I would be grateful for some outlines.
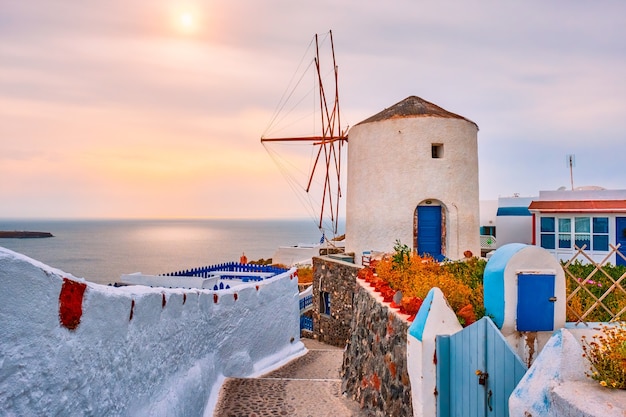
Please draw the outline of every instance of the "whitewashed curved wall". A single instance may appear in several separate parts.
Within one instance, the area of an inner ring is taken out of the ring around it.
[[[509,417],[548,417],[557,416],[580,417],[623,417],[626,413],[626,395],[620,390],[604,388],[597,382],[586,376],[590,366],[589,362],[583,356],[581,341],[583,335],[589,340],[600,331],[597,326],[585,327],[574,329],[558,329],[552,336],[533,364],[512,393],[509,399]]]
[[[299,315],[297,279],[293,270],[278,277],[221,291],[168,289],[134,286],[117,288],[88,283],[83,298],[81,323],[73,331],[59,324],[59,299],[64,277],[84,282],[17,253],[0,247],[0,409],[3,415],[29,416],[56,415],[178,416],[211,414],[221,382],[228,376],[244,377],[261,373],[305,351],[299,337]]]
[[[413,247],[414,212],[419,204],[428,199],[441,202],[446,213],[446,256],[452,259],[462,259],[464,251],[469,250],[475,255],[480,255],[477,126],[463,119],[421,116],[397,118],[357,125],[349,131],[347,188],[346,203],[346,251],[355,253],[358,262],[363,251],[375,250],[391,252],[397,238],[403,243]],[[444,144],[444,158],[432,159],[431,146],[434,142]]]
[[[440,335],[452,335],[462,330],[461,324],[439,288],[434,287],[429,292],[421,307],[417,316],[409,328],[407,336],[407,358],[410,382],[414,417],[437,416],[437,362],[432,359],[436,356],[436,338]]]

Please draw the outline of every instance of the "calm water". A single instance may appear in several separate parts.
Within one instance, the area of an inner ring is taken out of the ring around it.
[[[139,272],[150,274],[159,274],[224,262],[237,261],[244,251],[249,261],[271,258],[278,246],[319,242],[321,234],[312,220],[98,220],[70,221],[0,220],[0,230],[24,230],[50,232],[56,237],[40,239],[0,239],[0,245],[92,282],[107,284],[118,280],[121,274]]]

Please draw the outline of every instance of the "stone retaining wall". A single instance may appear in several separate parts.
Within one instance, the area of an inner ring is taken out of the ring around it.
[[[405,319],[409,316],[402,315],[390,308],[388,304],[383,302],[382,296],[374,291],[368,284],[355,278],[361,266],[326,257],[313,258],[313,301],[314,337],[325,343],[346,348],[343,359],[342,374],[342,390],[355,400],[373,416],[413,416],[411,390],[407,366],[407,334],[410,323]],[[322,295],[325,291],[330,297],[330,315],[322,314]]]
[[[350,337],[344,356],[342,371],[342,390],[359,403],[363,409],[368,409],[375,416],[413,416],[411,390],[407,366],[407,334],[409,323],[382,301],[382,297],[360,280],[355,285],[353,318],[349,331]]]
[[[315,257],[313,261],[313,308],[312,312],[314,332],[314,337],[320,341],[335,346],[344,347],[348,341],[353,312],[353,298],[358,270],[362,267],[350,263],[325,257]],[[327,293],[330,297],[330,314],[325,314],[322,310],[322,293]]]

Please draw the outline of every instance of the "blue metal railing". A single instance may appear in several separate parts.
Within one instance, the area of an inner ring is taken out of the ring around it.
[[[271,273],[275,275],[283,273],[288,271],[288,269],[265,265],[247,264],[232,262],[229,263],[226,263],[196,268],[161,274],[163,276],[190,276],[208,278],[212,272],[221,271],[255,273]],[[240,276],[220,274],[222,279],[236,278],[240,278]],[[259,277],[250,277],[250,280],[263,280]]]
[[[214,285],[213,290],[217,291],[218,290],[226,289],[230,289],[230,285],[224,285],[223,281],[218,284],[220,285],[216,284]]]
[[[299,306],[300,310],[303,310],[312,305],[312,295],[309,295],[299,299]]]
[[[313,319],[310,317],[304,316],[300,316],[300,329],[303,330],[313,331]]]

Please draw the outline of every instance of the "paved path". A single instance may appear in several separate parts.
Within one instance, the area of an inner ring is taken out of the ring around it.
[[[222,387],[214,413],[214,417],[253,417],[276,416],[311,417],[365,417],[369,415],[361,410],[358,404],[342,396],[341,389],[340,369],[342,364],[343,349],[323,344],[312,339],[302,339],[308,350],[307,354],[294,360],[280,368],[259,378],[227,378]]]

